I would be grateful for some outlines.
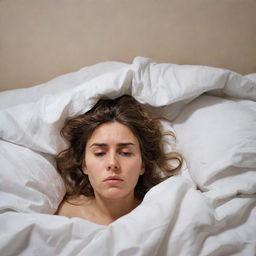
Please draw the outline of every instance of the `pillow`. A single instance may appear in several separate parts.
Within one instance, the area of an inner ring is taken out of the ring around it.
[[[235,195],[239,193],[248,194],[256,193],[256,103],[249,100],[222,99],[214,96],[203,95],[198,98],[188,105],[176,119],[173,124],[177,137],[177,146],[185,158],[192,178],[199,188],[206,193],[209,197],[221,199],[231,195]]]
[[[26,148],[1,140],[0,141],[0,164],[1,168],[0,177],[0,212],[2,213],[6,211],[15,211],[27,213],[36,212],[41,213],[54,214],[65,193],[65,188],[61,178],[55,169],[52,157],[48,156],[45,154],[41,154]]]
[[[59,77],[47,83],[32,88],[9,91],[0,94],[0,138],[13,143],[21,145],[40,152],[51,154],[55,154],[66,147],[65,141],[61,138],[59,132],[66,118],[84,113],[93,107],[97,100],[102,97],[115,98],[125,94],[131,95],[141,103],[150,105],[153,107],[159,107],[157,112],[159,112],[165,117],[169,119],[174,119],[187,104],[203,93],[209,91],[212,93],[252,99],[256,99],[256,83],[240,75],[221,69],[199,66],[186,66],[163,63],[158,64],[147,58],[136,57],[131,65],[122,63],[108,62],[104,64],[99,64],[92,68],[89,67],[76,72]]]
[[[21,89],[6,91],[0,93],[0,138],[26,147],[44,153],[55,154],[66,147],[65,141],[61,138],[59,133],[65,119],[69,116],[77,115],[85,112],[91,108],[96,102],[101,92],[108,94],[109,89],[105,84],[113,88],[119,78],[120,87],[124,82],[122,82],[122,73],[118,70],[123,70],[128,64],[117,62],[103,62],[93,66],[87,67],[75,72],[60,76],[46,83],[30,88]],[[112,92],[112,96],[116,98],[120,94],[124,94],[125,91],[116,89],[117,91]]]
[[[128,64],[119,62],[107,61],[109,62],[103,62],[93,65],[85,67],[77,71],[58,76],[47,82],[28,88],[9,90],[1,92],[0,109],[10,108],[12,106],[26,104],[29,102],[34,102],[39,100],[45,95],[56,95],[64,91],[71,90],[78,86],[95,78],[96,77],[103,75],[107,73],[116,71],[124,67],[128,66]]]
[[[253,81],[256,81],[256,73],[253,73],[245,75],[245,77]]]

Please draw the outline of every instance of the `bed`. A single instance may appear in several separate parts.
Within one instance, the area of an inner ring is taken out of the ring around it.
[[[48,62],[35,65],[36,61],[22,67],[21,62],[14,69],[6,63],[7,72],[1,77],[0,110],[0,255],[58,255],[62,256],[81,255],[143,255],[147,256],[184,255],[200,256],[211,255],[256,255],[256,90],[255,45],[250,43],[253,37],[248,31],[247,46],[241,49],[243,54],[248,51],[247,62],[239,61],[234,64],[232,54],[224,60],[215,58],[213,63],[210,51],[207,60],[203,51],[193,60],[193,55],[188,55],[189,60],[185,61],[181,45],[179,57],[177,53],[163,57],[163,53],[171,49],[169,45],[156,51],[153,43],[144,51],[137,55],[138,48],[130,46],[131,53],[115,55],[121,47],[110,58],[95,49],[87,60],[78,68],[81,58],[80,54],[77,61],[66,59],[62,66]],[[165,138],[165,151],[174,150],[180,152],[185,160],[181,170],[174,176],[154,187],[147,193],[142,203],[130,213],[107,226],[96,224],[80,218],[70,218],[54,215],[65,193],[65,187],[55,168],[54,155],[67,146],[59,132],[66,118],[78,115],[91,109],[101,97],[115,98],[125,94],[131,95],[150,110],[156,116],[161,118],[164,130],[174,132],[176,140]],[[17,13],[19,18],[25,13],[36,15],[42,19],[45,9],[52,10],[58,6],[58,1],[42,2],[23,1],[23,9],[14,2],[1,1],[2,11],[8,21],[6,13]],[[141,11],[134,9],[134,2],[124,1],[122,8],[116,1],[104,1],[102,5],[86,1],[76,1],[72,3],[65,1],[61,12],[57,12],[56,16],[66,14],[67,8],[78,11],[87,4],[94,13],[100,13],[107,5],[109,13],[115,3],[118,10],[138,11],[135,15],[135,20],[141,18]],[[230,10],[230,3],[193,1],[192,10],[197,4],[213,15],[217,10]],[[245,7],[241,7],[240,1],[234,1],[233,8],[242,12],[230,12],[232,22],[235,24],[235,17],[243,17],[244,11],[249,18],[256,1],[246,1]],[[186,10],[184,1],[168,3],[163,1],[154,13],[155,17],[165,10]],[[154,1],[149,1],[145,8],[152,11],[156,6]],[[7,38],[1,39],[7,50],[12,49]],[[238,57],[242,53],[233,48],[233,53]],[[99,40],[99,35],[92,32],[95,41]],[[35,47],[43,47],[39,39]],[[114,23],[121,17],[113,16]],[[23,80],[17,73],[25,75]],[[14,51],[12,58],[18,58]],[[44,65],[45,69],[40,70],[40,65]],[[230,41],[235,40],[232,33]],[[15,76],[9,76],[13,70]],[[74,39],[69,39],[70,46]],[[48,58],[41,53],[41,58]],[[158,32],[157,25],[153,30]],[[63,48],[67,49],[67,41]],[[170,19],[177,17],[171,15]]]

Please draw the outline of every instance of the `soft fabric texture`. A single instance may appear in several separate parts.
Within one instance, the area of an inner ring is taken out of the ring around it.
[[[141,255],[145,256],[186,255],[255,255],[255,247],[256,211],[254,198],[236,198],[225,203],[217,213],[204,195],[193,188],[188,181],[180,177],[175,177],[169,179],[150,190],[141,205],[129,214],[125,216],[108,226],[103,226],[78,218],[69,219],[62,216],[35,214],[28,214],[9,212],[0,215],[1,233],[1,254],[6,255],[29,255],[71,255],[102,255],[106,256],[119,255]],[[238,213],[244,214],[241,217]],[[232,222],[227,224],[228,220]]]
[[[134,60],[132,65],[116,64],[106,72],[102,65],[99,66],[99,72],[94,71],[93,75],[86,69],[77,72],[51,81],[37,88],[21,89],[15,91],[5,92],[0,94],[1,109],[0,116],[0,134],[1,138],[37,151],[51,154],[55,154],[65,147],[65,144],[59,135],[59,131],[67,117],[74,116],[88,111],[102,96],[112,98],[127,94],[134,96],[139,102],[157,107],[165,107],[159,112],[169,119],[175,118],[183,107],[189,102],[203,93],[209,91],[216,94],[227,95],[234,97],[252,99],[256,100],[256,82],[234,73],[224,70],[215,68],[195,66],[184,66],[163,63],[157,64],[148,59],[139,57]],[[62,79],[63,81],[63,90],[61,90]],[[69,82],[74,76],[74,82]],[[10,99],[15,99],[13,103]],[[110,65],[114,65],[111,61]]]
[[[200,189],[208,194],[206,195],[217,199],[224,199],[228,196],[239,194],[256,194],[256,103],[245,100],[223,99],[211,96],[203,95],[192,102],[185,108],[173,124],[174,129],[179,140],[178,147],[185,158],[191,175],[193,179]]]
[[[31,88],[0,93],[0,139],[1,154],[0,191],[0,255],[7,255],[112,255],[164,255],[256,255],[256,202],[255,198],[256,186],[256,157],[255,133],[256,121],[256,82],[254,75],[243,76],[227,70],[201,66],[184,66],[168,63],[156,63],[147,58],[137,57],[132,64],[113,62],[100,63],[54,79],[44,84]],[[65,193],[64,185],[56,171],[53,159],[54,155],[67,146],[59,132],[66,118],[87,112],[102,97],[114,98],[124,94],[131,95],[153,112],[155,116],[170,119],[163,122],[166,130],[174,130],[176,137],[176,142],[169,137],[165,144],[166,151],[178,149],[183,155],[186,161],[180,173],[151,189],[147,194],[141,205],[129,214],[106,226],[99,225],[80,218],[69,218],[51,215],[55,212]]]
[[[27,213],[32,212],[38,212],[51,214],[55,213],[56,210],[65,193],[65,190],[63,182],[60,176],[56,172],[54,163],[52,157],[44,154],[38,153],[26,148],[4,141],[0,140],[0,161],[1,165],[0,182],[0,212],[2,213],[6,211],[15,211]]]

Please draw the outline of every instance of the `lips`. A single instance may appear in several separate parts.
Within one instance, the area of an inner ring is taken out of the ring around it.
[[[117,176],[110,176],[108,177],[103,181],[109,184],[118,184],[122,182],[124,180]]]

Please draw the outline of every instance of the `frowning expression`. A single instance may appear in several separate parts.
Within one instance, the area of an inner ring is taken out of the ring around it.
[[[134,190],[138,180],[139,176],[143,174],[144,170],[139,143],[137,138],[127,126],[117,122],[108,122],[110,123],[105,123],[96,128],[90,138],[87,142],[85,152],[85,158],[83,170],[88,176],[91,184],[94,190],[95,196],[99,196],[112,199],[124,197],[130,195],[134,195]]]

